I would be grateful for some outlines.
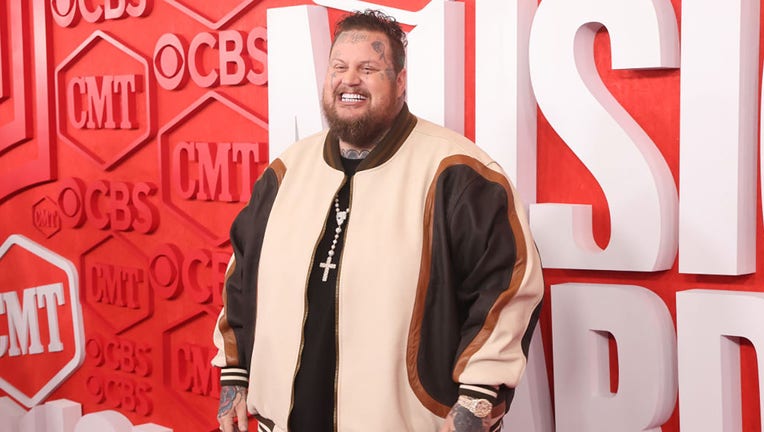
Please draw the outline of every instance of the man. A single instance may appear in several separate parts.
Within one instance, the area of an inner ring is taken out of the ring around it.
[[[219,418],[222,431],[247,430],[246,408],[258,419],[261,430],[307,432],[340,431],[443,431],[470,432],[498,430],[525,365],[529,339],[538,316],[543,287],[540,263],[520,201],[498,165],[466,138],[410,114],[406,104],[405,34],[394,20],[375,10],[352,14],[338,22],[323,90],[323,107],[330,129],[297,142],[272,163],[255,185],[250,202],[233,223],[231,236],[234,253],[223,292],[224,304],[214,336],[219,352],[212,364],[222,367]]]

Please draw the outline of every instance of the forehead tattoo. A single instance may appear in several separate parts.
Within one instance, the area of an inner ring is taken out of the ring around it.
[[[368,40],[368,34],[360,32],[354,31],[344,32],[339,35],[334,43],[345,43],[347,42],[352,43],[356,43]]]

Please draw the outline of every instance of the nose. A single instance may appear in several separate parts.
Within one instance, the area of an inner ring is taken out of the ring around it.
[[[360,74],[354,69],[350,68],[342,74],[341,79],[342,84],[351,86],[360,84],[361,79],[360,78]]]

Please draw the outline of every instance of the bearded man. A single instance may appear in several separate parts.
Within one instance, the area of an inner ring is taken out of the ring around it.
[[[255,184],[250,202],[232,224],[231,241],[234,252],[223,292],[224,305],[213,337],[219,351],[212,364],[221,368],[221,401],[218,417],[222,431],[248,430],[247,410],[257,418],[260,430],[306,432],[342,431],[479,432],[498,431],[526,363],[530,336],[537,321],[543,289],[540,261],[518,196],[497,163],[465,137],[410,114],[406,103],[405,34],[395,20],[375,10],[350,14],[337,24],[321,101],[330,129],[296,142],[273,162]]]

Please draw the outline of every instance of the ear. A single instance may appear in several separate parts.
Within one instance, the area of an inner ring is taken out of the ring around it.
[[[404,67],[398,74],[396,80],[396,96],[399,98],[405,94],[407,86],[407,69]]]

